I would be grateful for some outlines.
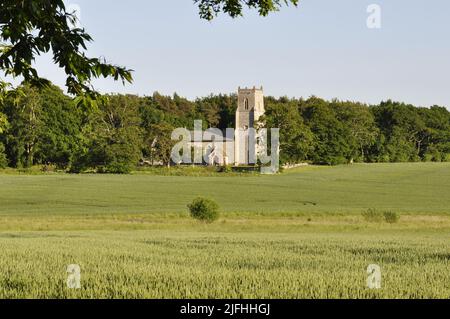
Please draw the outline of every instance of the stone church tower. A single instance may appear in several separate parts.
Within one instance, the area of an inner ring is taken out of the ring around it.
[[[236,114],[236,118],[235,127],[236,131],[235,150],[235,165],[242,165],[255,164],[253,160],[249,158],[248,128],[254,128],[261,116],[265,114],[264,101],[263,88],[258,88],[255,87],[251,88],[238,88],[238,108]]]

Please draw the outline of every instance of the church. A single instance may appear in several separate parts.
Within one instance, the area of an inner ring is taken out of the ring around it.
[[[256,164],[256,159],[250,155],[257,153],[257,144],[249,142],[249,129],[255,127],[255,125],[265,113],[263,88],[244,88],[238,87],[238,96],[234,133],[232,137],[225,133],[224,142],[220,147],[215,143],[214,138],[208,139],[203,138],[204,148],[208,154],[208,165],[234,165],[236,166]]]

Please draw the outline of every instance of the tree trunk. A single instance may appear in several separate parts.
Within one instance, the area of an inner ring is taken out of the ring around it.
[[[32,167],[33,163],[33,145],[27,144],[26,151],[27,154],[26,159],[26,167],[28,168]]]

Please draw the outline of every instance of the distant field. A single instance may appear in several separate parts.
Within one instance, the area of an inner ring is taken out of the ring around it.
[[[420,164],[385,164],[330,167],[306,167],[275,176],[214,176],[210,177],[137,175],[125,176],[99,175],[32,175],[0,174],[0,298],[321,298],[450,298],[450,163]],[[193,221],[187,214],[186,204],[199,195],[213,198],[220,203],[224,213],[218,222],[208,225]],[[402,218],[396,223],[368,222],[360,214],[368,208],[398,212]],[[66,267],[70,264],[80,264],[82,272],[82,289],[72,291],[66,287]],[[367,266],[374,263],[380,265],[382,272],[382,290],[366,289]]]
[[[265,214],[274,212],[297,213],[359,213],[368,208],[390,209],[403,213],[439,214],[450,213],[450,163],[418,163],[416,164],[381,164],[327,167],[307,167],[288,172],[278,176],[255,176],[241,177],[231,176],[209,177],[137,175],[118,176],[114,175],[40,175],[32,176],[0,175],[0,215],[25,214],[30,216],[38,214],[83,214],[116,213],[120,214],[151,213],[186,213],[186,206],[195,196],[204,196],[213,198],[219,203],[224,212],[249,213],[261,213]]]

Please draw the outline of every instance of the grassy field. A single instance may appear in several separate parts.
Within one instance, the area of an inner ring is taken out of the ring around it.
[[[430,213],[435,214],[450,213],[450,163],[420,163],[416,164],[394,164],[362,165],[331,167],[310,167],[302,168],[276,176],[216,176],[208,177],[137,175],[131,176],[107,175],[0,175],[0,215],[72,214],[151,213],[185,213],[187,204],[196,196],[205,196],[215,199],[226,213],[259,213],[263,214],[276,212],[287,213],[358,213],[367,208],[391,209],[403,213]]]
[[[38,175],[0,174],[0,297],[7,298],[210,298],[450,298],[450,163],[419,163],[415,164],[384,164],[329,167],[307,167],[289,171],[277,176],[158,176],[141,173],[129,176],[48,174]],[[214,198],[222,206],[223,215],[217,223],[209,225],[198,223],[189,218],[185,205],[198,195]],[[367,222],[360,214],[369,208],[394,211],[401,215],[399,223]],[[383,279],[382,290],[366,289],[366,267],[373,263],[381,265]],[[82,290],[71,290],[65,286],[67,264],[80,264],[82,271]]]

